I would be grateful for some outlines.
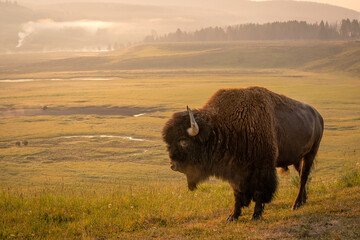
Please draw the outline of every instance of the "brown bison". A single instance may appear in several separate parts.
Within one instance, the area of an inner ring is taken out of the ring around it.
[[[255,203],[252,220],[261,219],[265,203],[269,203],[272,199],[277,187],[277,180],[276,167],[280,167],[286,170],[289,165],[294,165],[299,174],[300,182],[299,192],[293,205],[293,209],[299,208],[307,199],[305,185],[323,134],[323,120],[320,114],[312,107],[306,104],[272,92],[264,88],[258,87],[252,87],[244,89],[222,89],[216,92],[201,109],[175,113],[163,128],[163,138],[166,143],[171,161],[170,165],[172,170],[186,174],[189,189],[194,190],[198,184],[212,176],[228,181],[233,189],[235,200],[234,208],[227,220],[232,221],[237,219],[241,214],[241,209],[249,205],[252,199]]]

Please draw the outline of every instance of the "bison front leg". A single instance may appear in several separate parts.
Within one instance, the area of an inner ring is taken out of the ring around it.
[[[236,220],[238,219],[238,218],[241,214],[241,208],[242,208],[240,200],[239,193],[234,193],[235,201],[234,207],[232,213],[228,216],[229,217],[225,220],[230,222]]]
[[[234,190],[234,194],[235,202],[234,207],[232,212],[229,216],[226,221],[230,221],[229,222],[239,219],[238,218],[241,214],[241,208],[245,206],[248,206],[251,200],[249,197],[246,197],[247,195],[241,192],[235,192]]]
[[[254,214],[253,212],[252,220],[258,220],[262,219],[262,214],[264,209],[265,203],[269,203],[272,200],[275,190],[276,192],[277,184],[276,170],[273,166],[268,168],[264,168],[259,174],[255,174],[256,177],[261,180],[257,182],[257,185],[253,194],[253,200],[255,203]]]
[[[263,194],[260,192],[255,192],[254,195],[255,206],[253,215],[251,220],[260,220],[262,219],[262,215],[264,208],[263,198]]]

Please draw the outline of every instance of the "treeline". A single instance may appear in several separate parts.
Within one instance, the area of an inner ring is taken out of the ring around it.
[[[194,32],[186,32],[179,29],[173,33],[166,34],[162,36],[158,36],[154,34],[145,38],[145,42],[176,42],[199,41],[230,41],[253,40],[313,40],[354,39],[359,38],[360,34],[360,28],[358,20],[353,20],[345,19],[341,21],[340,26],[337,24],[332,25],[323,22],[311,24],[304,21],[297,21],[277,22],[262,24],[242,24],[233,26],[229,26],[224,28],[220,27],[213,27],[203,28]]]

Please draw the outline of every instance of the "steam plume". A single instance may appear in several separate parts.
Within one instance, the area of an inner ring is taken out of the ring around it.
[[[84,20],[80,21],[55,22],[51,19],[43,19],[36,22],[31,21],[26,23],[22,26],[22,30],[18,34],[19,39],[18,40],[17,48],[23,46],[25,39],[30,35],[37,32],[44,30],[59,30],[69,28],[80,28],[92,34],[95,34],[97,30],[102,29],[112,28],[115,24],[111,22],[93,21]]]

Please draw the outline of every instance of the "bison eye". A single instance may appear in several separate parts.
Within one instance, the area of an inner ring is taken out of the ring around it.
[[[184,139],[179,141],[179,145],[183,148],[187,148],[189,145],[189,141]]]

